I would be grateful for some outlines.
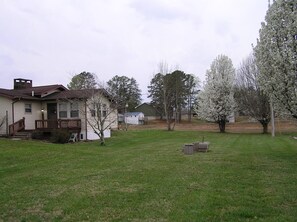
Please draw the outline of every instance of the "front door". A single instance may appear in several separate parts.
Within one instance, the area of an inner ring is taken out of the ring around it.
[[[47,106],[47,116],[48,124],[48,128],[57,128],[58,124],[57,119],[57,103],[48,103]]]

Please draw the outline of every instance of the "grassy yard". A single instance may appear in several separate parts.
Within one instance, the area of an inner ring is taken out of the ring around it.
[[[297,215],[297,141],[292,139],[292,135],[284,134],[272,139],[269,135],[245,134],[224,134],[190,131],[179,131],[169,132],[162,130],[125,131],[116,132],[114,138],[107,140],[107,146],[101,147],[94,142],[60,145],[34,141],[14,141],[0,138],[0,221],[191,221],[296,221]],[[186,156],[181,153],[182,144],[201,140],[203,136],[211,143],[209,152]]]

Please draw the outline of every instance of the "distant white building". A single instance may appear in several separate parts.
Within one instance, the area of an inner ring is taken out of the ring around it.
[[[235,113],[234,112],[229,116],[227,118],[230,124],[231,123],[235,123],[236,119],[235,121]]]
[[[129,112],[124,114],[124,122],[128,124],[135,125],[140,125],[144,124],[144,114],[141,112]]]

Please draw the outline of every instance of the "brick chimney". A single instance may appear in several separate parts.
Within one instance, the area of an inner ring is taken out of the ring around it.
[[[14,80],[14,89],[23,89],[32,88],[32,80],[25,79],[19,78],[15,79]]]

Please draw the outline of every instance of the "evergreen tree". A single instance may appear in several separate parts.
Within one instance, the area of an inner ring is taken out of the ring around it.
[[[164,76],[160,73],[158,73],[151,79],[150,84],[148,87],[148,94],[149,92],[148,98],[151,98],[151,104],[157,111],[161,117],[161,120],[165,114],[164,108],[164,104],[163,85],[163,78]]]
[[[95,74],[88,72],[83,72],[79,74],[73,76],[70,82],[67,86],[68,88],[72,90],[85,89],[93,89],[97,88],[97,78],[96,74]]]
[[[180,70],[176,70],[170,73],[166,67],[166,64],[160,64],[160,73],[156,74],[151,81],[148,87],[149,96],[148,97],[152,99],[151,103],[160,113],[164,113],[167,123],[167,130],[173,130],[175,126],[181,119],[182,110],[188,106],[190,107],[192,106],[188,104],[193,100],[190,99],[196,91],[197,82],[194,76],[187,74]]]
[[[126,111],[133,111],[137,105],[138,106],[141,102],[141,91],[139,88],[137,81],[133,78],[129,78],[125,76],[119,76],[117,75],[107,82],[108,88],[107,90],[112,96],[115,99],[120,113],[124,113]],[[125,106],[127,105],[128,107]]]

